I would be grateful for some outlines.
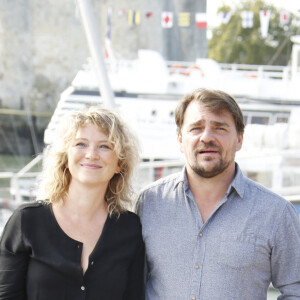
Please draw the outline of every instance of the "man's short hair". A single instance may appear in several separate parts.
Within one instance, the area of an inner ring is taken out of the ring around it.
[[[222,91],[217,90],[205,89],[201,88],[196,90],[191,93],[184,96],[179,102],[176,108],[175,113],[175,119],[177,127],[177,132],[181,133],[182,128],[184,120],[184,115],[186,110],[188,106],[192,101],[196,101],[208,109],[212,112],[218,112],[224,109],[228,111],[232,116],[235,123],[236,129],[239,134],[244,132],[244,128],[245,128],[243,115],[241,110],[236,101],[233,97],[226,93]]]

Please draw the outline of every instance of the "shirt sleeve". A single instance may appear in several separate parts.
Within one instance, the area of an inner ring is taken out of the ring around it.
[[[145,298],[145,291],[144,276],[145,254],[145,248],[142,236],[142,234],[140,234],[138,242],[136,254],[135,253],[134,259],[129,269],[127,286],[123,300],[130,300],[134,299],[139,300],[144,300]]]
[[[274,287],[279,289],[282,295],[279,299],[300,299],[300,221],[299,216],[294,207],[291,203],[288,203],[282,215],[278,217],[277,225],[274,229],[274,241],[271,258],[272,278],[272,282]]]
[[[143,196],[143,194],[139,194],[136,200],[135,206],[134,208],[134,212],[141,218],[142,209]]]
[[[17,209],[8,221],[3,231],[0,243],[0,299],[3,300],[7,299],[12,300],[26,300],[26,275],[29,258],[29,254],[24,244],[23,239],[24,235],[22,231],[22,218],[21,211]]]

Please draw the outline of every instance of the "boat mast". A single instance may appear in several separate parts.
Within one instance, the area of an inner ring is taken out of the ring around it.
[[[91,8],[90,0],[77,0],[77,5],[81,16],[82,22],[86,35],[92,60],[94,61],[96,73],[98,79],[99,87],[99,91],[103,101],[104,105],[110,108],[115,108],[114,95],[110,84],[105,65],[103,51],[97,29],[95,18]]]

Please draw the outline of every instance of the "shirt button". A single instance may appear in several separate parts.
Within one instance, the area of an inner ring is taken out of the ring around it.
[[[203,235],[202,231],[201,233],[200,231],[199,236],[202,237]]]
[[[90,264],[93,265],[94,264],[94,260],[93,262],[92,260]]]
[[[196,297],[194,296],[193,295],[191,299],[193,300],[196,300]]]
[[[81,286],[81,290],[84,291],[85,290],[85,286]]]
[[[195,265],[195,269],[199,269],[199,265]]]
[[[79,243],[77,246],[78,250],[80,247]]]

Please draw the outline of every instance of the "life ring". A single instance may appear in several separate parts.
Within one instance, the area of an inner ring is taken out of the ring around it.
[[[193,71],[200,71],[201,77],[203,77],[205,76],[204,73],[200,67],[196,65],[193,65],[188,67],[181,65],[172,65],[170,69],[169,74],[171,75],[177,73],[175,74],[180,74],[186,76],[190,76]]]
[[[247,78],[257,78],[258,77],[256,73],[246,73],[245,76]]]
[[[172,65],[170,68],[169,73],[170,75],[177,74],[182,74],[182,73],[186,68],[185,66],[181,65]]]
[[[201,75],[201,77],[204,77],[205,76],[204,73],[200,67],[196,65],[191,65],[193,66],[188,67],[186,71],[183,73],[182,74],[186,76],[190,76],[192,72],[197,71],[199,71]]]

